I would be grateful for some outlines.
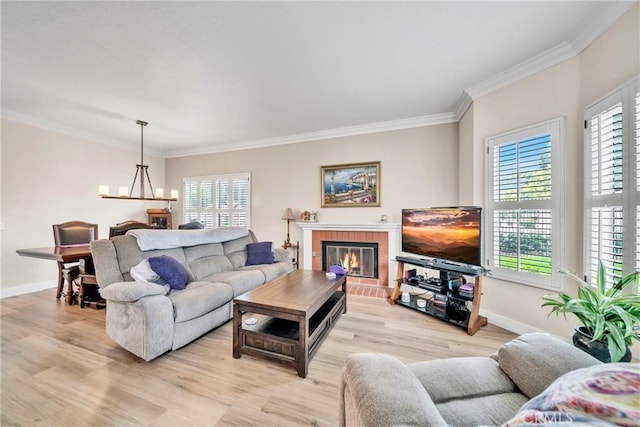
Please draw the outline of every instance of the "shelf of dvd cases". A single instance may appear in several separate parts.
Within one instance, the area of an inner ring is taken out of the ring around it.
[[[419,262],[415,264],[404,260],[398,262],[398,266],[396,283],[390,299],[390,304],[396,304],[422,312],[466,329],[469,335],[473,335],[483,326],[487,324],[487,318],[479,315],[480,302],[482,291],[482,275],[463,275],[458,272],[441,267],[436,269],[440,271],[441,279],[417,280],[409,281],[406,276],[405,264],[423,266]],[[401,299],[401,288],[403,284],[419,288],[424,293],[418,294],[410,294]],[[464,283],[463,276],[474,278],[474,284]],[[450,273],[453,280],[444,280]]]

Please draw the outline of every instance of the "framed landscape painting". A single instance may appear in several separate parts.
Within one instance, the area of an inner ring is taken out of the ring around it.
[[[373,207],[380,206],[380,172],[381,162],[376,162],[358,163],[327,166],[321,166],[322,201],[320,207]]]

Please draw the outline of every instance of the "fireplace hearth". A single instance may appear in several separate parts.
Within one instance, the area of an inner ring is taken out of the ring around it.
[[[365,278],[378,279],[378,243],[360,242],[322,241],[322,269],[326,272],[331,265],[339,265],[345,268],[347,276]]]

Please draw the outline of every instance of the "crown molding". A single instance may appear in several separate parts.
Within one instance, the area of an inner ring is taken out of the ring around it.
[[[46,130],[77,138],[88,140],[102,144],[139,153],[140,149],[139,142],[133,143],[124,142],[119,140],[109,139],[97,134],[62,125],[49,121],[20,113],[4,108],[0,111],[0,118],[37,127]],[[145,148],[145,153],[160,157],[164,157],[161,151]]]
[[[588,46],[602,34],[616,21],[638,2],[637,0],[631,1],[620,1],[606,2],[606,4],[601,4],[591,16],[568,41],[568,42],[578,54],[585,50]]]
[[[567,41],[561,43],[541,53],[482,82],[467,89],[466,94],[474,100],[560,63],[580,54],[585,49],[635,4],[639,1],[637,0],[631,1],[622,1],[608,2],[598,7],[582,27]]]
[[[459,122],[473,102],[472,98],[466,90],[462,94],[454,107],[453,114],[457,121]]]
[[[305,142],[383,132],[451,123],[458,122],[453,112],[440,114],[425,116],[353,126],[287,136],[254,140],[244,142],[227,144],[213,147],[213,146],[181,150],[170,150],[165,152],[165,157],[169,158],[182,157],[259,148]]]
[[[564,42],[556,46],[517,65],[497,74],[481,83],[468,88],[466,91],[473,100],[493,92],[518,81],[565,61],[577,55],[577,53],[570,44]]]

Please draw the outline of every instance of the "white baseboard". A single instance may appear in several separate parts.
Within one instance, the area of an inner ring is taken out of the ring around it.
[[[527,333],[537,332],[541,332],[546,333],[547,331],[533,327],[527,324],[519,322],[501,315],[496,314],[482,309],[480,309],[479,314],[483,316],[487,317],[489,323],[500,327],[508,330],[514,333],[521,335]]]
[[[57,287],[57,283],[54,279],[53,281],[49,281],[36,283],[31,284],[0,289],[0,299],[27,294]]]

